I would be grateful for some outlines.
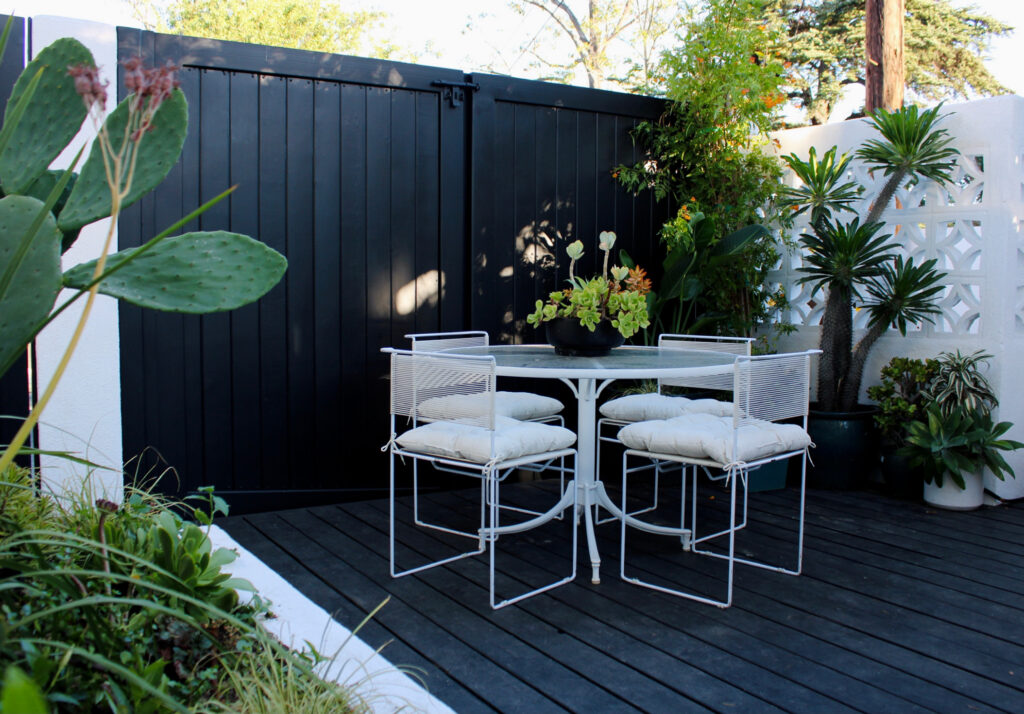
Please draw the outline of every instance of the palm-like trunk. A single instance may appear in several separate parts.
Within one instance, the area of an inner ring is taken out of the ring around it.
[[[906,170],[902,169],[897,169],[886,182],[877,199],[871,207],[865,223],[870,223],[877,222],[888,205],[900,184],[906,176]]]
[[[867,333],[861,338],[853,352],[851,360],[846,374],[842,381],[842,386],[839,403],[839,411],[852,411],[858,402],[863,373],[867,357],[874,344],[886,331],[888,327],[888,323],[877,323],[869,329]]]
[[[841,378],[848,371],[852,341],[852,322],[851,297],[849,289],[835,286],[828,296],[821,326],[821,344],[822,354],[819,362],[818,385],[818,400],[820,408],[824,411],[836,411],[839,401]]]

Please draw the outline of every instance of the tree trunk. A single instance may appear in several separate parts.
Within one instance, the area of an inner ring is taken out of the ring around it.
[[[880,107],[890,111],[898,109],[903,105],[904,65],[903,48],[904,0],[866,0],[865,15],[865,113],[869,114]]]
[[[830,290],[822,319],[820,346],[823,352],[819,361],[817,400],[822,411],[836,411],[838,407],[840,380],[846,373],[848,368],[852,337],[851,297],[848,289],[841,289]]]
[[[906,174],[906,170],[898,169],[889,177],[875,201],[871,207],[865,223],[871,223],[879,221],[881,217]]]
[[[852,411],[859,400],[859,394],[863,376],[863,372],[868,354],[876,341],[883,335],[888,328],[888,323],[880,323],[871,327],[858,343],[853,353],[846,375],[842,381],[842,391],[840,396],[839,411]]]

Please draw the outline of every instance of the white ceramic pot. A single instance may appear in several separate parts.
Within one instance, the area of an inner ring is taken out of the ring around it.
[[[961,489],[949,475],[944,476],[942,487],[936,486],[934,481],[930,483],[925,482],[923,497],[925,502],[936,507],[953,510],[974,510],[982,505],[984,492],[981,471],[963,474],[966,489]]]

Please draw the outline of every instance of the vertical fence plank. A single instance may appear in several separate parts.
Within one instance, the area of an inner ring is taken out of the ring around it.
[[[307,487],[328,488],[334,483],[338,464],[337,438],[343,429],[343,402],[341,388],[341,308],[340,281],[342,276],[340,205],[341,192],[340,109],[340,87],[334,82],[315,82],[313,140],[314,152],[313,230],[314,340],[316,372],[313,398],[314,404],[313,474]]]
[[[281,282],[262,298],[260,308],[260,390],[261,432],[259,444],[262,466],[260,487],[270,489],[287,480],[289,427],[287,389],[288,359],[287,302],[287,284],[291,276],[289,271]],[[259,104],[259,240],[287,255],[286,230],[286,175],[282,169],[286,164],[286,80],[280,76],[264,75],[260,77]]]
[[[231,489],[248,489],[260,482],[261,468],[258,448],[253,448],[260,432],[260,303],[253,303],[231,313],[231,350],[232,358],[231,381],[232,413],[230,450],[232,471]],[[254,74],[237,72],[229,76],[230,123],[228,133],[230,165],[229,185],[236,187],[229,199],[230,230],[252,236],[259,234],[259,142],[259,120],[257,111],[259,97],[259,76]],[[211,191],[218,191],[220,187],[210,186]]]

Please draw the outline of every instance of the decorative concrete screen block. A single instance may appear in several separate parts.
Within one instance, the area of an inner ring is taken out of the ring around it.
[[[948,130],[961,153],[952,185],[941,187],[925,181],[909,189],[901,188],[883,218],[903,253],[919,261],[936,258],[938,268],[948,273],[947,286],[940,300],[941,316],[904,337],[892,329],[874,348],[865,371],[863,389],[877,382],[880,368],[894,356],[933,357],[943,350],[986,351],[994,355],[989,376],[1002,403],[996,417],[1016,424],[1008,436],[1024,441],[1024,370],[1015,367],[1024,348],[1024,238],[1019,227],[1024,216],[1024,98],[1012,95],[943,107],[948,118],[940,125]],[[788,319],[800,328],[783,342],[779,349],[803,349],[816,346],[825,297],[821,292],[812,297],[808,285],[797,285],[802,258],[797,248],[781,260],[773,279],[785,286],[792,305]],[[804,158],[812,145],[820,154],[833,145],[851,153],[876,132],[863,120],[777,132],[781,154],[795,153]],[[1004,483],[987,476],[986,487],[1005,498],[1024,497],[1024,453],[1013,452],[1007,458],[1020,476]],[[884,182],[883,176],[870,177],[865,167],[854,160],[849,176],[867,187],[857,212],[864,217]],[[866,328],[866,310],[855,315],[855,328]],[[794,237],[809,229],[806,220],[794,229]]]

